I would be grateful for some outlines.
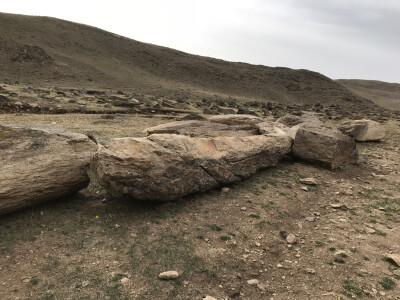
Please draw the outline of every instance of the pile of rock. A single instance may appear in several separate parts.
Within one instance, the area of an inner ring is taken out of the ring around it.
[[[168,201],[196,192],[201,192],[241,180],[254,174],[260,169],[276,165],[284,157],[290,154],[299,159],[334,169],[357,155],[355,141],[381,140],[385,132],[378,123],[367,120],[347,122],[341,125],[339,129],[328,127],[313,115],[306,114],[301,116],[287,115],[275,121],[263,119],[252,115],[233,115],[213,116],[208,121],[200,120],[181,121],[164,124],[146,129],[147,138],[114,138],[102,145],[97,145],[84,135],[48,127],[0,126],[0,179],[0,214],[64,196],[86,187],[89,182],[87,171],[89,163],[99,182],[112,196],[122,196],[140,200]]]

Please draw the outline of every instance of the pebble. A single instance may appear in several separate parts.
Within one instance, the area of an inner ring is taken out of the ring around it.
[[[300,187],[300,189],[304,191],[308,191],[308,187],[304,186]]]
[[[246,207],[242,207],[240,208],[242,211],[246,211],[248,209]]]
[[[256,279],[251,279],[247,281],[248,285],[254,286],[259,284],[259,281]]]
[[[82,287],[85,287],[89,285],[89,281],[83,281],[82,283]]]
[[[202,299],[205,300],[217,300],[217,299],[211,296],[208,296],[207,294],[207,296]]]
[[[300,179],[300,182],[307,185],[317,185],[317,183],[315,179],[315,178],[310,177],[308,178],[304,178]]]
[[[398,266],[400,267],[400,254],[389,254],[388,253],[387,258],[390,260]]]
[[[126,277],[123,278],[119,281],[122,283],[126,283],[130,280]]]
[[[305,220],[309,222],[314,222],[315,221],[315,217],[306,217]]]
[[[160,273],[158,277],[160,278],[158,279],[170,280],[175,279],[179,277],[179,273],[176,271],[168,271]]]
[[[305,272],[309,274],[314,274],[317,272],[315,270],[311,268],[307,268],[306,270],[305,268]]]
[[[286,236],[286,241],[290,244],[295,244],[296,242],[296,236],[293,234],[288,234],[287,238]]]
[[[223,187],[221,190],[222,193],[226,193],[229,192],[230,189],[227,187]]]
[[[376,232],[375,229],[371,228],[366,228],[366,232],[370,234],[374,234]]]

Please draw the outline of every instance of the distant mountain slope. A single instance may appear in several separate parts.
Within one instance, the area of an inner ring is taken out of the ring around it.
[[[167,48],[140,42],[116,35],[93,27],[52,18],[27,16],[0,13],[0,80],[18,81],[22,83],[51,86],[125,89],[137,92],[163,96],[185,95],[194,98],[199,98],[215,94],[236,98],[240,100],[262,100],[282,103],[325,104],[337,104],[350,107],[359,106],[372,106],[371,102],[354,95],[343,86],[318,73],[305,70],[294,70],[286,68],[277,68],[226,61],[193,55]]]
[[[342,80],[335,80],[344,86],[355,94],[361,97],[368,99],[385,108],[390,109],[400,110],[400,83],[390,83],[378,81],[368,80],[359,80],[355,79],[351,80]]]

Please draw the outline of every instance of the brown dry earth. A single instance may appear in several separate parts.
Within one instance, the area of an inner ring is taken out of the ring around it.
[[[178,201],[161,204],[108,199],[94,179],[89,187],[72,197],[0,217],[0,299],[201,299],[207,295],[220,299],[339,299],[361,298],[382,299],[400,299],[399,267],[385,258],[389,254],[400,254],[400,183],[399,120],[390,120],[385,123],[387,134],[381,143],[359,143],[360,161],[358,165],[347,165],[332,171],[288,159],[274,168],[270,168],[243,182],[229,187],[228,191],[214,190],[207,193],[190,196]],[[67,115],[0,114],[0,123],[43,124],[47,123],[81,132],[97,129],[100,138],[131,135],[140,136],[144,128],[165,122],[162,116],[147,117],[130,115],[120,120],[104,120],[98,115]],[[158,279],[159,272],[175,270],[181,274],[177,280],[163,281]],[[318,186],[305,186],[299,179],[313,176],[318,181]],[[285,238],[295,234],[295,243],[289,244]]]

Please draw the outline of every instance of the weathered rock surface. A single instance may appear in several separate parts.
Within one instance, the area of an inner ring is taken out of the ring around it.
[[[322,125],[317,126],[311,123],[305,123],[300,125],[299,129],[297,131],[292,149],[292,153],[295,157],[333,169],[337,168],[344,162],[349,160],[355,149],[355,144],[353,140],[339,131]]]
[[[292,127],[301,124],[306,123],[321,124],[322,126],[322,123],[317,117],[312,114],[304,114],[300,116],[298,116],[290,114],[286,114],[278,119],[275,123],[280,123],[285,125],[288,127]]]
[[[164,201],[176,199],[191,193],[200,192],[235,182],[253,175],[260,169],[276,165],[280,159],[290,152],[291,146],[291,140],[287,137],[270,137],[264,136],[195,138],[182,135],[166,134],[155,134],[145,138],[122,138],[110,140],[105,146],[101,146],[92,159],[91,166],[100,183],[111,195],[120,196],[125,195],[135,199]]]
[[[263,119],[259,117],[253,115],[239,114],[228,114],[226,115],[219,115],[213,116],[209,118],[209,121],[215,123],[219,123],[229,125],[255,125],[255,124],[263,122]]]
[[[291,138],[293,140],[299,127],[295,126],[291,127],[290,128],[285,125],[284,124],[275,122],[271,120],[267,120],[267,121],[262,122],[255,125],[258,130],[260,134],[270,136],[287,136]]]
[[[6,213],[47,201],[78,191],[88,185],[89,179],[87,172],[90,159],[97,149],[97,145],[90,140],[86,135],[70,132],[60,129],[49,127],[34,127],[0,126],[0,214]]]
[[[361,141],[359,142],[368,141],[378,141],[382,139],[385,135],[385,131],[382,125],[377,122],[370,120],[365,119],[361,120],[348,121],[343,123],[338,127],[341,132],[351,137],[356,141]]]
[[[186,121],[179,121],[167,123],[145,129],[145,133],[148,135],[155,134],[166,134],[164,133],[186,135],[196,137],[205,137],[228,136],[232,136],[241,137],[246,136],[257,135],[258,133],[257,129],[251,125],[230,125],[215,123],[205,121],[191,120]]]

